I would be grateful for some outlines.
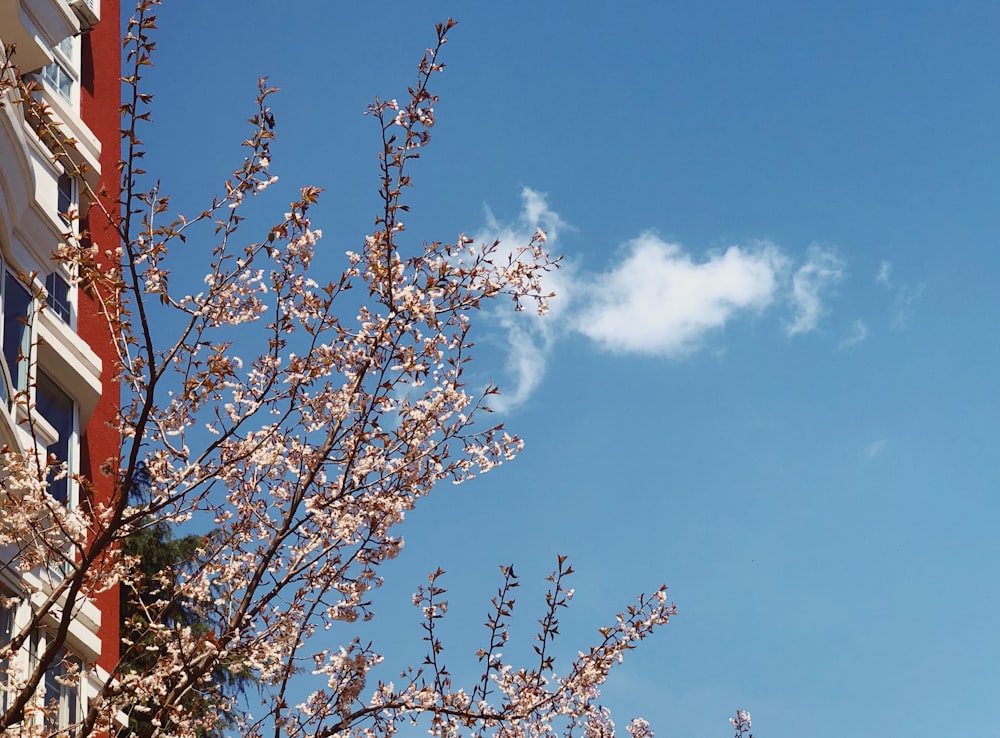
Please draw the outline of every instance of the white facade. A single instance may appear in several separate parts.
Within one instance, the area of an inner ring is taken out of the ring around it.
[[[52,258],[59,245],[77,234],[77,217],[88,202],[81,194],[98,185],[101,144],[81,118],[82,38],[100,18],[99,0],[0,0],[0,60],[4,73],[0,111],[0,345],[0,447],[35,452],[43,458],[56,457],[73,474],[80,469],[80,437],[101,396],[102,360],[76,333],[79,301],[71,272]],[[36,695],[37,704],[53,707],[46,718],[39,710],[30,719],[58,729],[73,724],[101,683],[95,663],[102,649],[98,633],[102,612],[91,602],[77,606],[62,656],[47,673]],[[25,631],[60,575],[58,565],[26,573],[8,565],[17,554],[15,545],[0,552],[0,668],[11,665],[10,675],[26,671],[45,648],[61,611],[58,603],[15,654],[5,653],[12,637]],[[61,151],[44,132],[43,116],[21,103],[19,80],[36,83],[32,96],[47,109],[67,151]],[[72,509],[80,504],[80,492],[69,478],[50,475],[50,495]],[[82,668],[85,675],[75,686],[65,673]],[[0,691],[0,714],[7,708],[8,696]],[[0,670],[0,683],[8,676]]]

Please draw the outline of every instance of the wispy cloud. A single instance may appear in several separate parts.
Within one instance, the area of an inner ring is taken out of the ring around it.
[[[915,286],[904,284],[896,285],[891,278],[892,270],[892,264],[888,261],[882,260],[874,281],[886,288],[892,294],[893,300],[890,318],[890,327],[894,330],[903,330],[908,326],[922,297],[926,284],[922,283]]]
[[[512,315],[506,307],[493,315],[504,334],[507,346],[506,368],[509,374],[502,393],[492,398],[490,404],[493,409],[503,412],[523,404],[543,379],[556,328],[562,321],[562,315],[569,305],[574,291],[571,265],[564,265],[563,269],[550,272],[545,275],[544,291],[558,294],[558,299],[551,301],[549,313],[542,317],[532,310],[526,310]],[[517,220],[512,223],[501,223],[487,207],[487,226],[475,235],[476,240],[484,242],[501,241],[501,247],[512,249],[528,243],[539,228],[546,232],[548,250],[557,254],[559,250],[557,243],[560,233],[570,227],[548,206],[545,194],[525,187],[521,191],[522,208]]]
[[[622,245],[605,268],[585,271],[570,258],[563,268],[546,276],[545,289],[558,294],[545,317],[527,311],[513,315],[497,312],[494,317],[507,351],[505,392],[490,403],[497,410],[508,410],[525,402],[544,378],[550,353],[558,341],[575,334],[586,337],[604,350],[678,359],[714,343],[712,338],[734,323],[791,304],[792,316],[782,321],[785,333],[791,337],[815,330],[827,309],[828,292],[842,279],[844,264],[833,249],[814,245],[809,248],[804,262],[799,263],[774,243],[763,241],[732,245],[700,256],[649,231]],[[554,253],[560,252],[559,235],[571,227],[549,206],[545,194],[524,187],[520,215],[511,223],[502,222],[487,210],[487,224],[475,237],[482,242],[498,239],[512,248],[528,242],[537,228],[547,231],[547,246]],[[857,320],[853,334],[844,341],[845,346],[865,340],[868,326]]]
[[[563,231],[573,229],[557,213],[548,206],[546,195],[524,186],[521,192],[522,208],[516,220],[509,223],[500,222],[490,208],[486,208],[486,226],[473,236],[476,240],[482,242],[500,241],[501,247],[511,251],[530,242],[539,228],[547,234],[546,249],[551,253],[559,253],[558,238]],[[544,277],[544,290],[558,293],[559,299],[552,302],[550,309],[552,316],[556,315],[568,305],[573,289],[572,266],[564,262],[562,269],[550,271]],[[527,319],[535,319],[539,316],[533,311],[527,310],[520,314]]]
[[[548,335],[515,318],[507,316],[501,318],[501,323],[506,332],[508,347],[506,366],[512,378],[512,389],[505,388],[502,393],[492,397],[489,404],[495,411],[504,412],[521,405],[528,399],[543,379],[546,370],[547,358],[551,345],[551,340]]]
[[[863,450],[863,455],[868,458],[873,459],[881,455],[884,451],[888,442],[888,438],[880,438],[866,445]]]
[[[851,332],[839,342],[838,349],[845,349],[856,345],[864,341],[868,336],[869,330],[866,324],[863,320],[859,319],[852,322]]]
[[[891,277],[892,265],[890,261],[883,260],[880,265],[875,277],[875,282],[891,288]]]
[[[680,245],[663,241],[655,234],[647,233],[627,244],[619,261],[607,272],[591,276],[582,291],[586,302],[575,315],[572,327],[607,349],[670,356],[683,355],[697,349],[707,334],[721,328],[740,313],[761,311],[773,302],[779,286],[778,276],[786,260],[772,244],[745,248],[734,246],[696,262]]]
[[[922,297],[926,285],[922,283],[914,287],[904,285],[895,290],[890,325],[894,330],[903,330],[908,326]]]
[[[824,311],[823,293],[841,280],[843,276],[843,262],[832,249],[814,244],[809,247],[806,263],[796,270],[792,279],[792,293],[791,297],[794,307],[794,319],[786,325],[786,333],[791,336],[815,330]]]

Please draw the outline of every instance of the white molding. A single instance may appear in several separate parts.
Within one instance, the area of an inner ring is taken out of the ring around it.
[[[101,643],[98,633],[101,621],[101,611],[88,599],[82,599],[75,603],[74,611],[67,635],[66,646],[77,655],[89,662],[95,661],[101,653]],[[46,570],[40,577],[37,571],[21,575],[25,586],[31,590],[28,598],[33,608],[37,609],[47,600],[53,590],[52,573]],[[65,602],[65,593],[42,619],[42,626],[51,629],[58,628]]]
[[[102,394],[102,384],[101,380],[102,364],[100,357],[64,322],[52,310],[42,309],[36,313],[37,337],[37,366],[59,384],[75,401],[79,410],[79,428],[85,428]]]

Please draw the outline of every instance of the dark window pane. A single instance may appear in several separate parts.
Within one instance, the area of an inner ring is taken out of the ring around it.
[[[13,635],[14,616],[14,612],[12,608],[4,607],[0,607],[0,649],[6,648],[12,639]],[[0,681],[6,682],[6,671],[9,665],[9,658],[2,658],[0,661]],[[8,704],[7,694],[6,690],[0,689],[0,710],[6,711]]]
[[[70,323],[71,309],[69,298],[70,287],[66,280],[57,272],[53,272],[46,276],[46,288],[48,295],[46,301],[47,306],[66,323]]]
[[[44,680],[44,705],[50,711],[46,716],[46,727],[53,732],[67,728],[77,722],[78,715],[79,691],[78,683],[66,684],[70,679],[78,679],[79,665],[75,658],[68,656],[65,650],[60,650],[46,672]]]
[[[74,404],[71,398],[43,372],[39,371],[36,386],[36,410],[58,432],[58,440],[49,446],[47,450],[50,456],[54,455],[59,463],[69,464],[71,443],[74,427]],[[65,504],[69,498],[69,478],[54,479],[56,471],[50,472],[48,490],[52,497]]]
[[[4,271],[3,293],[3,332],[2,345],[4,358],[9,376],[15,390],[25,389],[27,376],[27,362],[18,360],[19,355],[26,357],[29,349],[27,319],[31,305],[31,295],[24,285],[9,272]]]
[[[75,209],[75,181],[69,174],[61,174],[58,180],[58,212],[64,223],[69,224],[69,220],[66,216],[71,210]]]

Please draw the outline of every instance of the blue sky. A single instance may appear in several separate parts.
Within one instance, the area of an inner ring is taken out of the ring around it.
[[[476,377],[504,387],[504,418],[528,443],[518,460],[466,486],[442,488],[407,520],[405,555],[387,568],[375,630],[394,668],[414,653],[420,625],[408,595],[440,564],[451,592],[449,663],[457,676],[471,669],[499,564],[514,562],[525,583],[519,605],[524,650],[541,609],[541,582],[561,553],[576,567],[574,605],[564,619],[562,648],[569,658],[636,594],[667,582],[680,615],[617,670],[604,693],[622,727],[633,714],[647,717],[660,736],[729,736],[727,717],[739,706],[752,712],[758,738],[973,735],[995,720],[1000,638],[996,633],[1000,462],[997,401],[1000,117],[995,91],[1000,58],[1000,6],[984,2],[650,2],[358,3],[249,0],[238,4],[173,2],[162,8],[158,63],[149,81],[158,98],[146,167],[160,176],[180,211],[198,211],[242,157],[239,146],[261,74],[280,87],[273,165],[281,183],[259,209],[267,223],[302,183],[326,188],[313,220],[325,233],[316,269],[337,273],[371,227],[377,205],[377,127],[361,114],[372,97],[403,97],[437,20],[459,19],[446,50],[434,138],[416,170],[408,232],[414,240],[451,239],[460,232],[517,240],[541,224],[567,260],[551,284],[561,295],[547,320],[484,318]]]

